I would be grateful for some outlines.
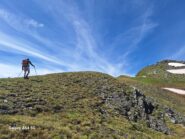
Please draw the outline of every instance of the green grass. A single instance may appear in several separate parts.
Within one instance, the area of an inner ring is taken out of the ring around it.
[[[136,85],[141,86],[139,81],[133,78],[117,79],[105,74],[90,72],[81,72],[77,73],[66,73],[32,77],[28,81],[20,78],[10,79],[0,79],[0,106],[6,105],[7,109],[16,111],[16,113],[4,114],[0,114],[0,139],[29,139],[33,138],[40,139],[64,139],[68,138],[85,139],[118,139],[133,138],[142,139],[173,138],[175,139],[180,138],[184,135],[185,131],[183,127],[169,123],[170,126],[174,134],[171,136],[158,132],[148,128],[147,127],[144,122],[133,123],[117,113],[112,109],[104,104],[102,104],[102,100],[99,94],[102,88],[106,86],[116,92],[118,88],[122,87],[125,92],[129,92],[130,87],[120,82],[125,82],[131,85]],[[36,129],[28,130],[20,130],[13,131],[8,128],[12,125],[17,125],[17,127],[28,126],[32,126]],[[165,104],[172,105],[165,97],[161,97],[162,102]],[[100,112],[100,108],[106,109],[106,116]],[[151,95],[146,88],[145,83],[143,89],[146,89],[147,95]],[[183,112],[183,107],[179,110]],[[158,97],[157,94],[152,96]],[[3,101],[7,99],[7,103]]]
[[[169,84],[165,82],[157,82],[157,80],[153,79],[151,79],[151,80],[147,78],[143,79],[140,79],[140,77],[132,78],[127,77],[127,78],[123,77],[123,76],[118,78],[121,82],[131,86],[137,87],[140,90],[146,95],[151,97],[155,99],[157,102],[175,109],[176,110],[184,114],[185,116],[185,96],[170,92],[162,89],[164,87],[168,87],[183,88],[181,85],[181,84],[171,82],[173,83]]]
[[[119,77],[119,80],[129,85],[133,85],[137,87],[141,90],[147,95],[153,97],[157,100],[164,105],[170,106],[171,107],[177,110],[185,115],[185,96],[176,94],[169,91],[163,90],[162,88],[166,87],[182,89],[185,89],[185,75],[172,74],[166,71],[166,70],[170,69],[174,69],[174,67],[169,66],[168,63],[171,62],[177,62],[179,61],[167,60],[163,60],[165,61],[158,62],[158,63],[144,68],[139,72],[138,72],[137,76],[133,78],[122,76]]]
[[[174,61],[167,61],[165,60],[158,63],[144,68],[137,74],[136,79],[141,81],[147,83],[154,85],[157,85],[161,87],[165,86],[169,86],[174,87],[185,89],[185,75],[175,74],[174,74],[167,72],[167,70],[172,69],[177,69],[179,68],[172,67],[167,64],[170,62],[176,62]]]
[[[158,62],[158,63],[144,68],[139,72],[138,72],[137,76],[132,78],[130,77],[122,76],[118,77],[119,80],[124,83],[128,85],[134,86],[138,88],[144,92],[147,96],[150,96],[156,99],[158,102],[173,108],[182,113],[185,115],[185,96],[179,95],[162,89],[162,88],[167,87],[183,89],[185,89],[185,75],[172,74],[167,72],[166,70],[168,69],[172,69],[175,67],[168,66],[168,63],[171,62],[175,62],[177,61],[165,60],[164,61]]]

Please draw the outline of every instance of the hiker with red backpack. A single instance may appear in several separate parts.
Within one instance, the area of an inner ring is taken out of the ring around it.
[[[29,79],[28,74],[29,76],[30,70],[30,65],[32,65],[35,69],[35,67],[29,59],[26,59],[22,60],[22,69],[24,72],[24,79]]]

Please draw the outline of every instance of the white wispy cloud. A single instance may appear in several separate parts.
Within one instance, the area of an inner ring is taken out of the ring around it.
[[[66,62],[60,57],[56,57],[52,56],[49,52],[48,54],[43,51],[44,50],[49,51],[47,50],[51,50],[54,52],[59,55],[58,53],[62,53],[69,57],[74,55],[71,54],[72,50],[72,49],[69,48],[65,49],[64,44],[61,43],[61,42],[50,40],[50,38],[45,38],[41,33],[40,35],[37,29],[40,28],[45,27],[45,25],[33,19],[28,17],[22,13],[21,14],[16,14],[12,13],[5,9],[0,9],[0,19],[4,20],[7,24],[19,32],[26,34],[30,36],[39,42],[43,44],[43,46],[39,46],[36,44],[29,42],[29,40],[18,39],[17,37],[11,36],[11,34],[6,34],[1,32],[1,42],[4,46],[0,48],[2,49],[5,48],[10,48],[14,49],[18,52],[29,54],[56,64],[61,65],[66,67],[70,70],[78,68],[80,68],[76,65],[71,63],[66,61]],[[7,50],[8,53],[11,50]],[[3,50],[6,51],[5,49]]]
[[[60,65],[70,67],[68,68],[72,68],[74,66],[69,63],[64,62],[61,60],[57,59],[57,58],[50,55],[42,52],[37,49],[35,49],[39,47],[34,48],[35,44],[33,44],[27,41],[18,39],[19,38],[13,38],[4,34],[5,33],[0,32],[0,49],[4,48],[8,48],[6,50],[8,52],[12,49],[13,49],[15,53],[16,52],[20,53],[20,52],[25,55],[25,54],[33,56],[44,60],[52,63]],[[5,51],[5,49],[3,50]]]
[[[130,43],[127,50],[122,56],[118,57],[118,58],[120,62],[118,63],[113,63],[109,62],[107,58],[99,53],[98,53],[97,49],[99,48],[98,44],[102,43],[101,42],[97,42],[97,39],[93,36],[96,36],[93,31],[89,23],[85,20],[80,12],[79,8],[74,2],[72,3],[67,3],[66,1],[62,1],[58,2],[54,1],[49,5],[50,9],[50,11],[49,11],[55,19],[62,23],[62,20],[60,21],[61,18],[65,17],[72,25],[76,34],[76,38],[73,38],[77,40],[76,44],[76,48],[74,50],[72,54],[75,58],[74,60],[80,65],[76,66],[76,70],[81,70],[88,69],[100,71],[108,73],[114,75],[118,75],[123,74],[127,71],[124,71],[123,66],[128,65],[126,58],[130,53],[134,51],[137,45],[146,37],[148,33],[154,29],[154,28],[158,25],[150,20],[150,16],[152,15],[151,9],[151,11],[147,9],[147,11],[141,16],[142,24],[138,24],[137,26],[133,27],[126,32],[122,33],[119,37],[121,39],[115,41],[122,41],[123,41],[125,35],[127,38],[130,37]],[[116,47],[117,42],[115,42],[113,45],[108,48],[112,47]],[[37,2],[41,5],[43,3]]]
[[[53,63],[67,67],[68,70],[78,71],[79,70],[94,70],[108,73],[114,75],[118,75],[123,72],[121,64],[110,63],[105,57],[101,56],[101,53],[98,53],[96,49],[98,47],[96,38],[93,36],[92,31],[90,26],[80,14],[80,11],[74,2],[71,4],[63,2],[56,2],[58,3],[52,2],[56,5],[53,6],[59,5],[57,11],[50,15],[56,17],[56,21],[60,23],[60,17],[64,15],[71,23],[72,27],[76,34],[76,39],[77,41],[73,50],[69,48],[67,49],[59,47],[60,42],[56,42],[50,41],[47,37],[47,39],[40,35],[36,30],[32,30],[34,27],[35,29],[45,27],[43,23],[39,23],[39,22],[26,16],[27,15],[21,14],[22,15],[12,13],[5,9],[0,9],[0,18],[6,22],[10,26],[20,32],[26,33],[45,45],[45,47],[52,48],[54,44],[56,50],[60,50],[60,53],[63,53],[70,61],[62,61],[62,57],[54,57],[39,50],[40,48],[33,44],[29,42],[29,44],[25,41],[17,39],[13,39],[12,37],[8,36],[2,35],[2,32],[0,35],[4,37],[0,39],[1,49],[6,48],[10,49],[14,49],[18,53],[25,53]],[[65,11],[59,6],[65,6],[64,10],[69,9]],[[56,55],[58,55],[59,51],[56,51]],[[36,46],[35,48],[32,46]]]
[[[56,17],[56,20],[60,19],[60,17],[64,15],[65,12],[65,16],[67,19],[71,24],[76,34],[76,41],[75,48],[72,55],[76,57],[74,57],[75,62],[76,60],[80,66],[80,70],[93,70],[100,71],[108,73],[112,75],[118,75],[122,72],[120,67],[121,66],[114,63],[110,63],[106,58],[101,55],[101,53],[98,53],[97,49],[99,48],[96,38],[95,38],[90,25],[88,23],[81,15],[77,5],[73,2],[74,3],[68,3],[68,4],[61,2],[62,3],[57,3],[57,5],[54,4],[53,7],[54,6],[53,16]],[[65,11],[62,10],[66,9],[65,10]]]
[[[141,41],[143,39],[144,39],[145,36],[149,34],[147,33],[150,33],[154,28],[158,26],[158,23],[152,21],[150,18],[153,14],[153,11],[152,7],[149,7],[145,12],[143,16],[143,22],[141,26],[139,39],[137,43]]]
[[[60,41],[52,41],[52,39],[43,37],[39,32],[39,28],[43,28],[52,32],[53,34],[52,29],[47,28],[47,26],[31,18],[23,13],[21,15],[12,13],[5,9],[0,9],[0,19],[4,20],[7,24],[19,32],[25,33],[44,45],[44,48],[42,48],[33,42],[32,43],[27,40],[20,39],[10,35],[6,35],[0,32],[0,49],[12,49],[19,53],[25,53],[32,56],[45,60],[54,64],[60,65],[65,67],[69,70],[73,71],[86,70],[92,70],[104,72],[108,73],[112,75],[118,75],[123,74],[127,71],[122,70],[124,65],[128,64],[126,60],[125,60],[129,54],[135,50],[138,44],[158,25],[149,19],[152,14],[152,10],[148,10],[141,16],[142,23],[129,29],[125,32],[115,37],[115,41],[112,43],[112,47],[114,47],[118,44],[130,44],[126,47],[129,47],[120,58],[117,55],[116,59],[119,59],[120,62],[110,62],[106,56],[102,52],[98,51],[102,40],[97,39],[91,26],[81,13],[81,10],[78,6],[75,1],[69,1],[71,2],[54,0],[54,1],[48,3],[44,3],[40,1],[34,1],[45,10],[46,10],[53,19],[63,27],[63,22],[69,23],[75,34],[71,40],[73,40],[73,47],[69,48],[60,46],[64,45]],[[45,49],[49,50],[54,49],[52,53],[45,51]],[[125,42],[123,41],[125,38]]]
[[[90,67],[95,69],[98,70],[114,75],[118,74],[119,71],[120,73],[118,66],[115,64],[110,63],[105,59],[107,58],[103,58],[96,50],[98,47],[96,40],[91,33],[91,30],[87,23],[82,19],[79,17],[77,18],[75,18],[73,26],[75,30],[77,37],[77,48],[81,50],[81,52],[85,53],[91,63],[88,63]]]
[[[155,22],[150,19],[151,15],[152,17],[153,12],[152,8],[149,7],[139,18],[139,21],[136,22],[138,22],[137,25],[133,26],[127,30],[127,31],[120,34],[116,36],[114,40],[111,44],[111,50],[117,49],[117,46],[120,46],[120,44],[124,47],[123,52],[123,54],[117,59],[120,59],[122,61],[128,61],[128,56],[138,48],[139,43],[143,41],[147,35],[153,31],[158,25],[159,24]]]
[[[35,28],[39,28],[44,27],[44,24],[43,23],[39,23],[39,22],[35,20],[30,18],[26,18],[21,16],[15,15],[17,14],[12,13],[5,9],[0,9],[0,18],[2,19],[13,28],[17,30],[21,30],[24,31],[29,30]]]
[[[44,24],[40,23],[39,23],[36,21],[32,19],[26,19],[22,22],[25,22],[23,23],[29,27],[31,27],[29,26],[37,28],[44,27]]]
[[[185,58],[185,46],[184,46],[180,47],[180,49],[175,53],[173,54],[168,58],[173,59],[181,59]]]
[[[37,29],[45,27],[45,25],[44,24],[37,21],[33,19],[28,17],[22,13],[21,12],[21,16],[20,14],[16,14],[12,13],[5,9],[0,9],[0,19],[4,20],[7,24],[19,32],[21,32],[30,36],[40,42],[46,45],[44,46],[47,47],[51,47],[54,43],[55,42],[48,40],[50,39],[45,38],[41,35],[39,34]]]

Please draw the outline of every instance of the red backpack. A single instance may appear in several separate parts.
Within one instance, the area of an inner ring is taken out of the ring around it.
[[[22,61],[22,66],[27,67],[29,65],[29,61],[26,59]]]

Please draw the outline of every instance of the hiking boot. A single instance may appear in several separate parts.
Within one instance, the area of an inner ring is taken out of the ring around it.
[[[29,77],[27,76],[25,76],[24,79],[29,79]]]

